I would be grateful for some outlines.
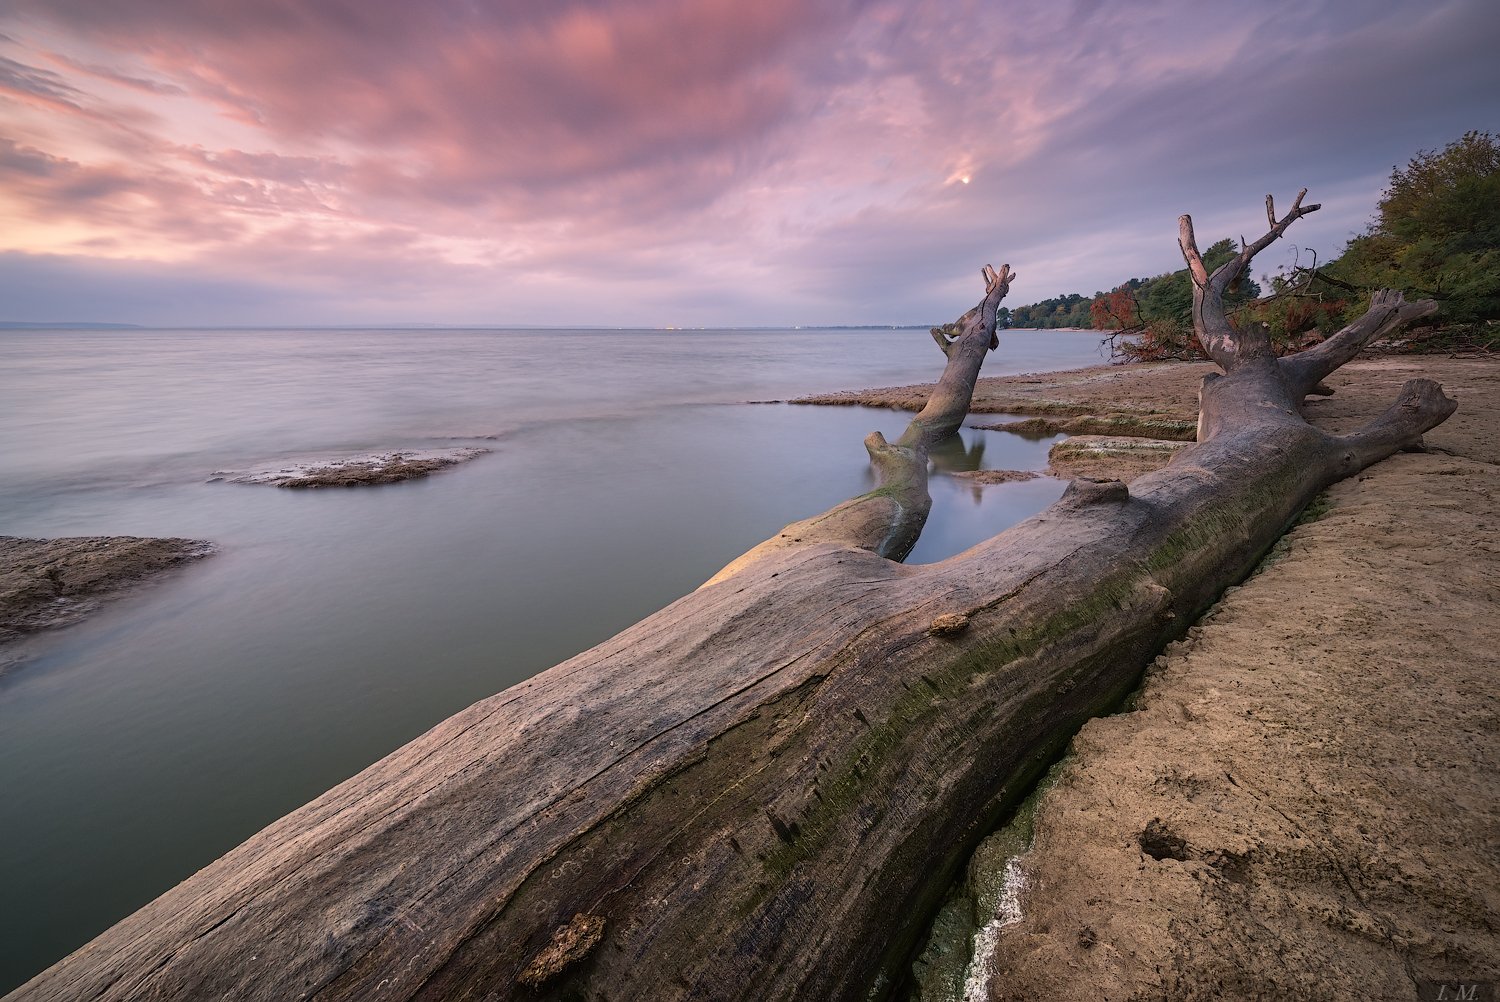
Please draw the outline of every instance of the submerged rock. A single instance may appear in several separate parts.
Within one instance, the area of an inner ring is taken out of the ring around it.
[[[970,425],[977,430],[997,430],[1035,439],[1061,434],[1080,436],[1126,436],[1171,440],[1184,443],[1193,441],[1196,436],[1196,421],[1162,416],[1118,413],[1073,415],[1060,417],[1033,417],[1011,422]]]
[[[988,485],[1024,481],[1034,479],[1042,475],[1038,471],[1024,470],[976,470],[955,472],[948,475],[963,479],[976,484]]]
[[[270,485],[289,488],[344,487],[380,485],[417,479],[487,454],[491,450],[475,447],[417,450],[357,455],[335,459],[313,459],[259,471],[218,471],[210,481],[226,481],[232,483]]]

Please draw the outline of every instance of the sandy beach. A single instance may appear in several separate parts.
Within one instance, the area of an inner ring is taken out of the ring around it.
[[[1352,362],[1329,380],[1336,393],[1307,405],[1312,422],[1332,432],[1348,431],[1384,409],[1407,377],[1434,377],[1460,402],[1459,412],[1427,436],[1425,452],[1397,455],[1328,490],[1258,569],[1154,663],[1132,710],[1086,724],[1055,784],[1037,804],[1034,847],[1019,858],[1024,883],[1019,920],[1003,927],[987,959],[990,999],[1438,998],[1443,988],[1500,978],[1500,626],[1500,364],[1492,360],[1402,357]],[[1189,422],[1205,365],[1165,364],[982,380],[974,411]],[[822,401],[906,407],[920,386],[820,397]],[[1090,472],[1131,478],[1144,469],[1104,463]]]

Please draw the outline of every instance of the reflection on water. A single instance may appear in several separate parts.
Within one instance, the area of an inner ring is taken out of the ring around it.
[[[1026,420],[1016,421],[994,420],[995,415],[984,415],[982,423],[986,425],[999,424],[1005,424],[1013,427],[1008,431],[1009,435],[1035,441],[1045,440],[1054,441],[1059,437],[1054,431],[1038,430]]]
[[[910,380],[936,373],[926,331],[714,332],[0,332],[0,532],[16,535],[178,535],[215,540],[221,552],[71,628],[31,640],[31,661],[0,679],[0,895],[25,907],[0,908],[0,991],[16,984],[267,824],[463,707],[587,648],[678,597],[781,526],[867,489],[866,433],[900,434],[909,416],[879,409],[741,405],[737,401]],[[949,471],[1041,467],[1050,441],[968,430],[934,459],[933,515],[910,561],[940,560],[1047,506],[1063,487],[1049,478],[975,490]],[[205,482],[213,471],[322,451],[470,444],[495,452],[427,480],[372,489],[303,492]],[[989,372],[1063,368],[1097,361],[1094,336],[1009,333]]]
[[[975,432],[967,439],[961,434],[939,444],[930,451],[930,456],[933,472],[941,474],[975,471],[981,469],[987,440],[985,433]]]
[[[1054,435],[1043,438],[1025,438],[1005,432],[963,429],[956,438],[933,449],[929,492],[933,500],[932,512],[913,552],[908,557],[906,563],[929,563],[951,556],[1042,510],[1060,497],[1065,483],[1048,477],[989,485],[951,474],[987,470],[1037,470],[1045,467],[1047,454],[1053,444],[1065,436]]]

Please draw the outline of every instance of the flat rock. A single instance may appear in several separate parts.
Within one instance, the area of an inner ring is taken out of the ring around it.
[[[1204,374],[1218,370],[1211,363],[1149,363],[1126,365],[1108,365],[1068,371],[979,378],[970,407],[971,413],[1003,413],[1064,418],[1115,419],[1117,425],[1127,424],[1127,419],[1164,425],[1197,422],[1197,390]],[[833,405],[858,405],[916,411],[925,404],[931,383],[815,395],[796,399],[790,403]],[[1158,431],[1144,433],[1159,438],[1175,437]],[[1124,432],[1124,428],[1092,428],[1087,430]]]
[[[1103,414],[1089,414],[1059,417],[1032,417],[1010,422],[972,424],[973,429],[1003,431],[1032,439],[1039,439],[1061,434],[1099,436],[1129,436],[1189,443],[1196,439],[1196,420],[1112,412]]]
[[[304,460],[257,471],[217,471],[211,481],[225,481],[230,483],[266,485],[290,488],[348,487],[381,485],[422,478],[434,472],[469,461],[491,451],[483,447],[454,448],[396,451]]]
[[[105,537],[73,537],[38,539],[0,536],[0,646],[30,633],[73,623],[97,609],[104,601],[175,566],[207,555],[214,550],[209,542],[179,538]],[[0,669],[6,659],[0,653]]]
[[[1038,471],[1024,470],[974,470],[952,472],[950,476],[983,485],[988,485],[1024,481],[1034,479],[1042,475]]]
[[[1116,436],[1078,435],[1055,444],[1049,452],[1049,467],[1056,476],[1070,479],[1082,476],[1118,479],[1126,482],[1165,466],[1176,453],[1188,444],[1180,441]]]

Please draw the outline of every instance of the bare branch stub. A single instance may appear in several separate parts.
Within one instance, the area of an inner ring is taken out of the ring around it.
[[[1015,277],[1008,264],[1002,264],[1000,271],[996,272],[991,265],[986,264],[982,270],[986,285],[986,296],[983,306],[985,313],[984,319],[985,327],[990,331],[989,350],[996,350],[999,345],[998,333],[995,328],[999,302],[1008,294],[1009,285]]]
[[[1188,267],[1195,286],[1206,286],[1209,277],[1196,242],[1191,215],[1184,214],[1179,217],[1179,246]]]
[[[984,297],[953,324],[947,325],[933,339],[941,338],[948,344],[944,350],[950,361],[924,406],[897,443],[905,447],[925,449],[956,431],[965,417],[985,351],[998,348],[998,336],[995,331],[998,308],[1015,276],[1006,263],[997,271],[987,263],[980,271],[986,287]]]
[[[1347,450],[1343,459],[1349,473],[1356,471],[1415,442],[1420,444],[1422,433],[1440,423],[1456,411],[1457,401],[1446,396],[1438,383],[1428,379],[1410,379],[1404,383],[1395,402],[1384,412],[1353,433],[1337,439]]]

